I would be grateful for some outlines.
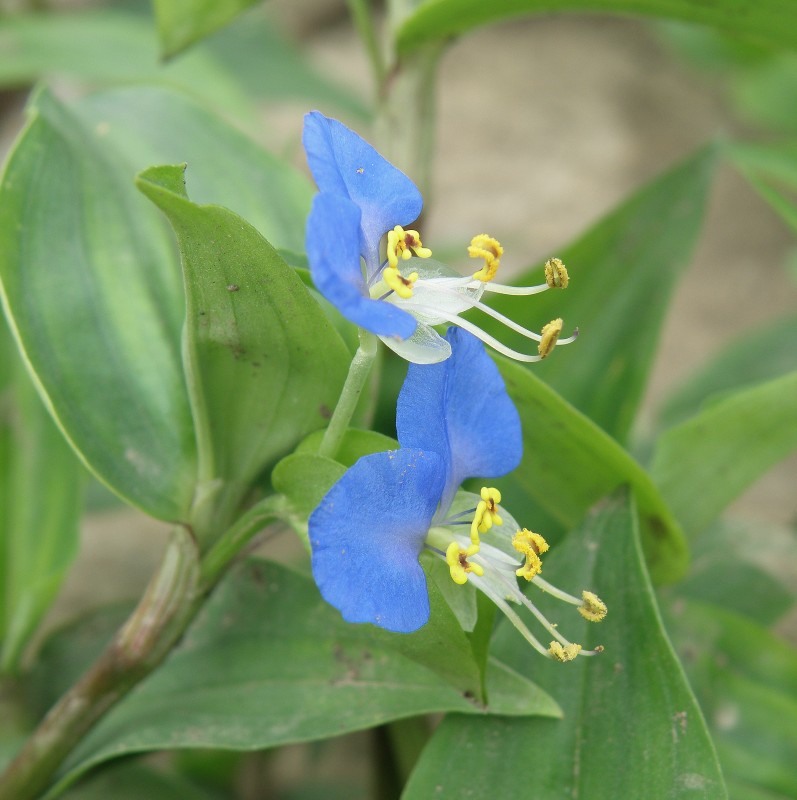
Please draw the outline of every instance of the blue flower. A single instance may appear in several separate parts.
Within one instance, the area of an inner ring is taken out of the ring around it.
[[[566,344],[576,337],[561,338],[562,319],[550,322],[539,335],[523,327],[480,302],[484,291],[528,296],[553,287],[566,288],[569,277],[560,259],[550,259],[545,266],[546,283],[532,287],[504,286],[493,282],[504,250],[496,240],[483,233],[473,238],[467,252],[484,264],[471,276],[462,276],[431,258],[431,250],[423,246],[419,232],[405,228],[421,214],[422,198],[414,183],[353,131],[316,111],[305,116],[303,141],[309,165],[319,188],[307,222],[306,249],[315,286],[346,318],[378,336],[399,355],[414,363],[436,363],[450,357],[450,344],[433,329],[435,325],[454,324],[470,332],[500,352],[521,361],[538,361],[550,354],[556,344]],[[511,349],[459,315],[475,307],[537,344],[537,353],[529,355]],[[386,238],[384,258],[379,247]],[[406,275],[399,268],[407,261]]]
[[[445,363],[410,366],[398,400],[397,429],[401,449],[366,456],[357,461],[328,492],[308,520],[313,574],[324,599],[340,610],[346,622],[369,622],[394,632],[410,633],[428,622],[430,611],[426,578],[418,558],[425,548],[447,562],[452,579],[459,584],[471,582],[495,602],[540,652],[557,658],[558,648],[571,659],[579,651],[552,626],[544,623],[554,637],[553,650],[542,647],[507,603],[507,599],[538,611],[518,588],[517,575],[541,584],[539,554],[548,548],[541,536],[519,528],[500,506],[500,492],[485,486],[479,496],[458,490],[462,481],[470,477],[504,475],[518,466],[522,455],[521,423],[501,376],[479,341],[468,333],[452,327],[445,336],[453,354]],[[605,614],[605,606],[593,595],[575,598],[545,584],[546,589],[579,606],[583,615],[596,620]]]

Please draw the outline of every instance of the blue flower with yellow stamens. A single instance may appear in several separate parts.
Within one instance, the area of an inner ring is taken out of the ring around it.
[[[496,240],[483,233],[473,238],[467,254],[485,264],[471,276],[462,276],[432,258],[417,231],[404,228],[420,216],[423,198],[414,183],[353,131],[316,111],[305,117],[303,141],[311,171],[319,188],[307,222],[306,248],[314,285],[346,318],[378,336],[399,355],[414,363],[436,363],[450,357],[450,344],[433,329],[438,324],[452,324],[469,331],[505,355],[523,361],[538,361],[547,356],[556,344],[571,342],[574,337],[561,339],[562,321],[554,320],[537,335],[480,302],[485,291],[528,296],[552,287],[566,288],[569,278],[563,263],[553,258],[546,264],[544,284],[532,287],[504,286],[493,282],[504,250]],[[470,308],[477,308],[521,335],[538,343],[536,355],[512,350],[460,315]],[[384,238],[385,254],[380,249]]]
[[[500,506],[500,492],[484,487],[479,496],[457,490],[465,479],[478,476],[499,477],[518,467],[523,452],[519,416],[507,392],[501,375],[477,338],[453,327],[445,335],[453,355],[441,364],[410,366],[397,403],[397,429],[400,449],[366,456],[357,461],[329,491],[308,519],[313,575],[325,600],[340,610],[345,621],[359,623],[370,622],[393,632],[412,633],[428,621],[430,609],[425,575],[418,558],[425,548],[446,561],[455,584],[471,582],[497,604],[530,643],[547,656],[573,658],[580,650],[550,625],[518,588],[517,576],[542,584],[540,554],[548,548],[542,537],[520,528]],[[506,600],[529,607],[556,639],[550,650],[542,647]],[[601,619],[606,609],[593,594],[577,599],[545,583],[545,590],[579,606],[582,614]]]

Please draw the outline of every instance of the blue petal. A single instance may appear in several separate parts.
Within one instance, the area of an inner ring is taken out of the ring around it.
[[[404,339],[412,335],[417,325],[415,318],[392,304],[370,299],[361,270],[358,237],[360,210],[353,202],[341,196],[321,192],[314,198],[307,224],[306,247],[312,277],[316,287],[348,320],[378,335]]]
[[[507,393],[502,376],[478,339],[465,331],[452,326],[445,335],[452,348],[452,357],[438,364],[426,365],[410,364],[397,404],[397,432],[401,447],[419,448],[437,453],[443,458],[446,475],[440,510],[441,515],[447,510],[459,485],[468,477],[497,477],[508,473],[519,465],[522,455],[522,432],[518,413]]]
[[[420,214],[423,204],[420,192],[410,179],[380,155],[372,146],[343,124],[314,110],[305,116],[303,142],[309,165],[320,191],[346,196],[362,209],[360,251],[365,260],[369,277],[379,266],[379,242],[383,235],[397,225],[405,226],[414,221]]]
[[[366,456],[357,461],[330,490],[309,518],[309,528],[313,575],[325,600],[340,610],[347,622],[369,622],[391,631],[408,633],[418,629],[428,621],[430,610],[425,576],[418,560],[442,489],[442,474],[439,457],[432,453],[404,449]]]

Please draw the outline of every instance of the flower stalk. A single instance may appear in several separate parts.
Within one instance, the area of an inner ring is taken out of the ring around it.
[[[347,377],[338,402],[318,450],[319,455],[334,458],[356,408],[377,353],[377,338],[361,328],[359,334],[359,346],[351,363]]]
[[[58,767],[84,735],[106,712],[159,664],[183,633],[199,607],[203,596],[200,586],[199,554],[192,534],[186,527],[178,526],[173,531],[164,558],[137,607],[101,655],[84,675],[53,707],[0,778],[0,800],[32,800],[46,788]]]

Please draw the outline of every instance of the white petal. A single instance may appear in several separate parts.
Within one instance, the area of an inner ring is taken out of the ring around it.
[[[429,280],[420,280],[414,285],[412,297],[406,300],[398,300],[397,304],[402,308],[428,324],[439,324],[472,308],[479,300],[483,292],[482,282],[459,283],[457,279],[437,278]],[[438,317],[432,311],[441,313]]]
[[[379,337],[386,345],[402,358],[412,363],[425,364],[439,363],[450,357],[451,349],[450,344],[432,328],[419,321],[418,325],[413,335],[404,341],[393,337]]]

